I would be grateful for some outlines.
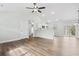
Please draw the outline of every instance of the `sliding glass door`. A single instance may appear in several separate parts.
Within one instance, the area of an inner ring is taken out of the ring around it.
[[[75,25],[71,24],[69,25],[67,25],[63,28],[65,28],[64,31],[65,36],[76,36],[76,29]]]

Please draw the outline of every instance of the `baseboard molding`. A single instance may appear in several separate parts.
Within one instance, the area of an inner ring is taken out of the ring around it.
[[[51,39],[43,37],[33,37],[35,38],[46,39],[53,40],[53,38]]]
[[[24,39],[28,39],[28,37],[23,37],[25,38],[19,38],[8,40],[0,42],[0,44],[11,42],[20,40]]]

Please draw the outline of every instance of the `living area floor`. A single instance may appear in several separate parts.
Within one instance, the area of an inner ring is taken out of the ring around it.
[[[22,39],[17,41],[9,42],[1,44],[0,45],[0,55],[5,56],[78,56],[79,54],[79,39],[74,37],[55,37],[51,40],[52,39],[38,38],[32,38],[32,40],[26,39]]]

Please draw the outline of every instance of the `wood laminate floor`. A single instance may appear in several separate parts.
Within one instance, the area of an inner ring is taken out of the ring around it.
[[[22,39],[18,41],[11,42],[0,44],[0,55],[5,56],[76,56],[74,55],[78,56],[79,54],[79,39],[78,39],[74,37],[54,37],[54,39],[53,40],[40,38],[33,38],[33,39],[29,41],[28,39]]]

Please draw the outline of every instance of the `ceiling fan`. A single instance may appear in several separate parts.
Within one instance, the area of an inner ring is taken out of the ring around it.
[[[28,9],[33,9],[32,13],[37,12],[41,13],[43,12],[39,10],[41,9],[45,9],[45,7],[39,7],[38,8],[37,3],[33,3],[34,7],[30,8],[32,7],[25,7]]]

